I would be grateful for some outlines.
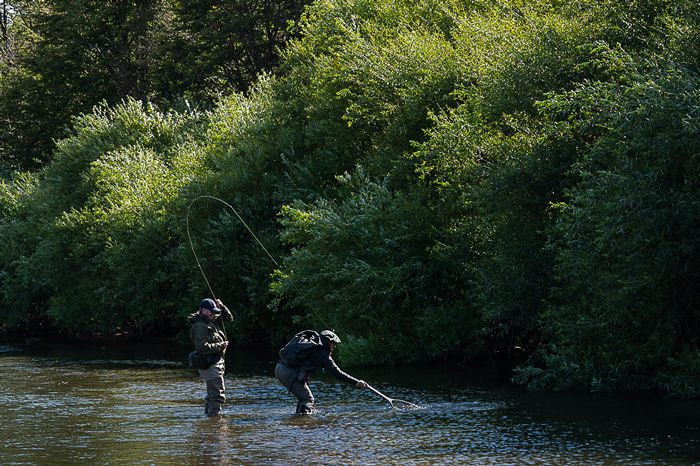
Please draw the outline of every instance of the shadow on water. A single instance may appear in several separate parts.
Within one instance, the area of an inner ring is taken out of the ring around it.
[[[370,368],[350,371],[390,397],[420,404],[421,410],[396,411],[380,396],[338,382],[326,374],[319,374],[311,381],[318,411],[314,416],[293,416],[295,401],[274,378],[274,357],[257,353],[231,352],[227,355],[227,402],[222,418],[210,419],[203,416],[204,385],[197,372],[185,365],[187,349],[167,342],[161,345],[0,346],[0,411],[2,419],[0,465],[66,465],[70,464],[279,465],[441,465],[464,464],[493,465],[613,465],[700,464],[700,401],[661,400],[647,395],[530,393],[504,383],[486,366],[463,368],[448,364]]]

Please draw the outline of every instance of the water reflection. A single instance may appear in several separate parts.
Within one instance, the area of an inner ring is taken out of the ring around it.
[[[385,400],[366,390],[355,389],[328,376],[314,377],[311,388],[317,396],[317,415],[305,417],[294,416],[295,399],[273,378],[274,361],[239,353],[228,354],[226,382],[229,397],[221,419],[205,418],[203,411],[204,385],[197,372],[184,365],[187,350],[168,344],[160,351],[141,352],[140,348],[74,347],[31,349],[21,346],[0,346],[0,443],[0,465],[62,465],[66,464],[123,465],[291,465],[428,465],[461,464],[496,465],[594,465],[695,464],[699,462],[700,404],[696,401],[657,400],[649,396],[527,393],[483,376],[484,371],[442,366],[366,369],[354,372],[388,396],[418,403],[424,409],[413,411],[395,411]]]

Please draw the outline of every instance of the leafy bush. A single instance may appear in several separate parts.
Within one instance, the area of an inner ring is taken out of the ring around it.
[[[569,93],[553,96],[544,106],[545,112],[568,117],[570,130],[563,137],[594,138],[573,168],[581,180],[567,192],[567,201],[559,205],[561,214],[552,231],[551,249],[557,253],[556,284],[546,322],[553,332],[559,349],[552,353],[566,365],[547,363],[546,369],[533,373],[521,372],[521,380],[541,380],[572,364],[589,367],[578,381],[580,388],[606,389],[633,388],[670,390],[662,381],[668,378],[675,379],[680,364],[672,362],[698,352],[698,269],[699,173],[695,158],[700,150],[696,115],[700,96],[698,75],[657,56],[638,57],[613,49],[606,49],[606,63],[617,70],[618,78],[607,82],[588,82]],[[684,392],[697,394],[698,385],[684,388]]]
[[[342,176],[341,203],[321,199],[312,205],[297,202],[283,209],[280,221],[284,227],[281,239],[295,247],[285,262],[284,272],[278,274],[274,290],[292,302],[287,303],[300,311],[295,321],[314,327],[332,327],[350,336],[350,346],[361,345],[364,351],[356,353],[354,362],[410,362],[432,358],[463,342],[476,325],[477,315],[454,305],[435,278],[439,264],[439,255],[431,251],[434,230],[429,209],[422,208],[420,187],[408,198],[390,193],[385,183],[371,182],[360,168],[355,174]]]
[[[557,133],[537,111],[533,104],[549,92],[566,90],[592,72],[575,65],[590,59],[589,49],[583,46],[600,32],[581,15],[576,17],[543,2],[524,5],[517,2],[498,2],[495,6],[483,7],[479,12],[461,16],[453,35],[456,49],[469,84],[457,90],[460,104],[457,108],[430,115],[434,126],[427,131],[428,139],[415,154],[419,173],[434,189],[437,196],[435,211],[450,227],[442,241],[450,245],[452,270],[463,268],[471,271],[472,289],[469,296],[481,310],[486,344],[491,352],[505,351],[515,346],[530,348],[540,343],[540,321],[552,279],[553,254],[543,249],[547,240],[544,228],[554,220],[550,204],[560,200],[564,189],[572,182],[566,172],[578,155],[575,146],[557,137]]]
[[[5,302],[29,302],[36,306],[36,316],[44,314],[63,327],[72,330],[93,330],[112,329],[120,326],[141,327],[147,322],[157,321],[167,306],[174,306],[163,299],[173,285],[182,287],[182,277],[176,278],[170,273],[167,258],[178,245],[170,225],[169,214],[183,187],[201,172],[201,155],[191,139],[202,116],[194,112],[164,114],[154,108],[131,100],[112,109],[101,107],[77,121],[73,137],[61,141],[54,162],[44,170],[36,187],[30,190],[22,178],[15,183],[10,191],[25,215],[3,216],[2,228],[9,233],[3,236],[3,243],[16,246],[4,249],[2,291]],[[9,321],[19,318],[11,315]]]
[[[35,176],[6,177],[0,187],[0,291],[6,323],[22,320],[7,303],[24,302],[70,331],[130,328],[146,332],[178,322],[210,288],[235,311],[237,339],[261,339],[277,346],[303,327],[335,328],[347,343],[339,355],[349,364],[400,363],[447,356],[502,353],[520,346],[534,355],[516,374],[516,380],[533,388],[602,390],[657,389],[685,397],[697,395],[697,219],[698,4],[689,0],[571,1],[318,0],[298,24],[301,37],[285,50],[279,76],[262,75],[248,93],[221,97],[210,111],[202,112],[180,103],[167,112],[129,98],[120,105],[103,105],[77,119],[73,136],[60,141],[52,163]],[[194,248],[208,282],[192,260]]]

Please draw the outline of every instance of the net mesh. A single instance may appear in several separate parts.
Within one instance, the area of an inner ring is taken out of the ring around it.
[[[404,400],[392,399],[391,401],[391,405],[393,409],[400,410],[414,410],[421,409],[421,407],[417,405]]]

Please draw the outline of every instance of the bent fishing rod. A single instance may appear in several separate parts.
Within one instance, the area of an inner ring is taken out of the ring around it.
[[[252,236],[263,249],[268,256],[279,269],[280,267],[277,262],[254,233],[245,221],[241,217],[233,206],[219,198],[209,195],[201,195],[190,202],[187,211],[186,221],[187,233],[191,248],[198,267],[214,300],[216,300],[216,297],[207,279],[196,253],[194,247],[190,232],[189,221],[190,210],[194,202],[203,198],[209,198],[220,202],[231,209],[239,220],[246,228]]]
[[[186,227],[191,249],[200,272],[211,294],[211,295],[215,302],[217,299],[215,294],[206,276],[196,253],[190,232],[189,219],[191,208],[195,201],[206,198],[215,200],[223,204],[232,210],[238,219],[245,227],[251,235],[262,248],[279,270],[280,266],[278,263],[248,225],[243,219],[232,205],[217,197],[209,195],[201,195],[190,202],[188,206],[186,218]],[[223,325],[224,333],[225,335],[225,325]]]
[[[194,202],[200,199],[206,198],[215,200],[223,204],[232,210],[238,219],[245,227],[251,235],[278,269],[282,269],[280,265],[255,234],[249,226],[243,219],[232,205],[217,197],[209,195],[201,195],[192,200],[188,206],[186,219],[187,229],[187,233],[191,249],[198,267],[205,281],[213,299],[216,300],[216,297],[212,288],[206,276],[196,253],[194,247],[190,232],[189,217],[191,208]],[[311,310],[312,313],[316,314],[316,312],[303,294],[300,294],[301,298],[304,300]],[[296,287],[292,284],[294,288]]]

